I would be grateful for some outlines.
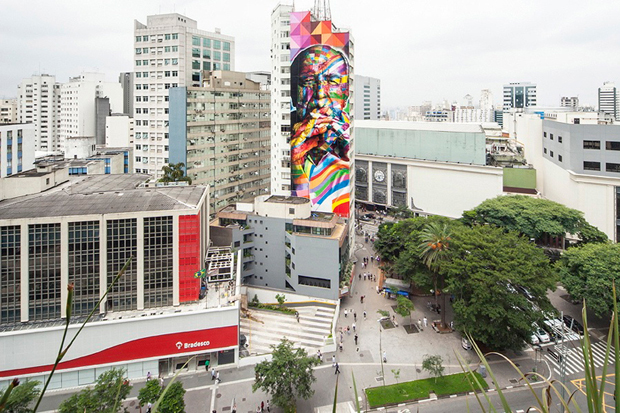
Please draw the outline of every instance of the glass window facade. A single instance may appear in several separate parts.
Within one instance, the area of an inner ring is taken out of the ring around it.
[[[221,41],[219,40],[213,40],[213,48],[215,49],[219,49],[217,50],[221,49]]]
[[[107,285],[111,284],[128,259],[132,256],[136,257],[137,247],[137,219],[122,219],[120,220],[111,220],[107,222]],[[113,311],[132,310],[137,308],[137,274],[136,270],[137,266],[134,260],[112,288],[109,293],[107,299],[107,309]]]
[[[203,38],[203,46],[206,47],[211,47],[211,40],[207,38]]]
[[[20,292],[21,284],[20,279],[21,239],[20,226],[4,226],[0,228],[0,324],[13,323],[19,322],[21,318],[20,305]]]
[[[86,316],[95,306],[100,296],[99,266],[100,262],[100,230],[98,221],[87,221],[83,222],[72,222],[68,224],[68,282],[74,284],[73,314],[76,316]]]
[[[145,308],[149,308],[172,305],[173,303],[173,220],[171,216],[144,218],[144,304]]]
[[[41,224],[29,225],[29,321],[35,321],[58,319],[61,315],[61,233],[60,224]]]

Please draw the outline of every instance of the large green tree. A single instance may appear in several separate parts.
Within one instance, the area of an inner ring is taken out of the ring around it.
[[[555,274],[545,254],[525,237],[513,231],[508,232],[493,226],[484,225],[471,227],[460,227],[453,233],[449,251],[449,258],[442,263],[441,270],[446,277],[450,290],[456,296],[452,306],[454,314],[456,327],[460,332],[468,332],[477,340],[495,349],[520,349],[529,337],[532,330],[532,323],[541,320],[544,312],[554,311],[546,295],[547,291],[555,289]],[[531,302],[518,290],[520,286],[527,288],[534,297]]]
[[[113,368],[101,374],[93,388],[87,388],[72,396],[61,403],[59,407],[59,413],[66,413],[85,412],[94,413],[109,413],[128,412],[122,405],[122,404],[129,394],[132,387],[125,377],[125,370]]]
[[[33,411],[31,405],[39,396],[40,391],[38,387],[41,383],[38,381],[34,380],[20,384],[11,391],[3,410],[0,406],[0,411],[3,413],[29,413]],[[0,395],[4,394],[5,389],[1,389]]]
[[[589,244],[576,248],[572,248],[564,252],[560,260],[556,264],[561,281],[573,299],[586,300],[587,307],[595,312],[598,316],[609,315],[613,309],[612,283],[620,274],[620,244]]]
[[[283,339],[278,346],[272,345],[272,359],[261,362],[255,366],[255,381],[252,387],[253,392],[259,389],[269,394],[273,404],[280,407],[286,412],[294,412],[297,398],[308,399],[315,393],[311,386],[316,380],[312,368],[320,363],[317,357],[310,357],[303,348],[293,348],[293,343],[287,339]]]
[[[161,168],[164,174],[163,177],[158,181],[163,182],[169,182],[186,181],[190,184],[192,183],[192,179],[188,176],[186,176],[184,169],[185,166],[182,162],[180,163],[165,165]]]
[[[554,236],[564,236],[568,233],[578,235],[584,243],[591,242],[607,242],[608,238],[604,233],[588,223],[585,219],[582,212],[565,206],[559,203],[544,199],[521,195],[514,195],[510,196],[502,196],[484,201],[474,209],[463,213],[462,221],[468,225],[481,224],[492,224],[510,231],[516,231],[530,238],[541,240],[545,235]]]
[[[438,295],[441,294],[443,298],[443,310],[441,313],[441,319],[442,327],[446,328],[446,312],[445,299],[446,295],[444,291],[445,285],[445,273],[441,271],[441,266],[449,257],[448,253],[451,240],[451,231],[448,223],[433,222],[429,222],[420,233],[419,256],[424,264],[426,265],[433,275],[435,300],[437,304]]]
[[[409,316],[410,324],[412,324],[411,319],[411,313],[414,309],[414,305],[412,301],[408,298],[401,295],[397,295],[397,304],[395,312],[403,317]]]

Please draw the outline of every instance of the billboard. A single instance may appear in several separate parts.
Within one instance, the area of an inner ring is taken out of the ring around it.
[[[313,21],[310,12],[292,12],[290,21],[291,53],[291,66],[290,70],[292,107],[291,118],[291,181],[292,195],[311,199],[313,211],[329,212],[348,217],[350,197],[350,133],[349,36],[348,32],[332,32],[332,21]]]

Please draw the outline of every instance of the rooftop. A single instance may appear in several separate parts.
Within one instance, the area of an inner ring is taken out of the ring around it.
[[[483,129],[480,123],[465,123],[443,122],[422,122],[400,121],[388,121],[366,120],[355,120],[355,128],[387,129],[408,130],[430,131],[445,132],[455,132],[478,133],[483,133]]]
[[[271,196],[264,201],[267,202],[274,203],[295,204],[305,204],[310,202],[310,200],[306,198],[289,196],[271,195],[273,196]]]
[[[150,211],[181,210],[193,209],[198,206],[207,189],[203,186],[163,187],[149,188],[137,188],[149,175],[127,174],[121,175],[101,175],[89,176],[77,182],[74,182],[60,190],[52,190],[37,194],[7,200],[0,202],[0,219],[15,219],[102,214]]]

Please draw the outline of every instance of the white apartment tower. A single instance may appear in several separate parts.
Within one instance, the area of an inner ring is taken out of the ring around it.
[[[482,91],[481,89],[480,102],[479,100],[480,109],[492,112],[494,110],[494,106],[493,95],[490,89],[484,89]]]
[[[290,195],[291,186],[290,161],[290,114],[291,110],[290,79],[290,14],[294,9],[292,5],[278,4],[272,13],[271,20],[271,58],[272,64],[271,87],[271,194],[276,195]]]
[[[536,84],[525,82],[520,82],[518,83],[510,83],[503,86],[503,110],[507,111],[512,108],[515,109],[523,109],[528,107],[537,106],[537,88]]]
[[[133,111],[135,126],[134,152],[141,162],[135,164],[136,172],[147,173],[157,177],[162,176],[162,167],[168,163],[169,153],[169,134],[168,123],[169,99],[168,88],[201,85],[202,70],[235,70],[235,46],[233,37],[224,35],[217,29],[213,32],[198,30],[196,21],[176,13],[158,15],[148,16],[146,25],[137,21],[134,24],[134,103]]]
[[[18,112],[17,99],[16,98],[12,99],[0,99],[0,124],[10,124],[18,122]]]
[[[69,79],[69,82],[60,85],[60,121],[59,142],[62,147],[68,138],[75,137],[89,137],[96,136],[96,127],[99,122],[105,128],[105,119],[109,114],[109,109],[113,112],[123,112],[123,91],[120,82],[106,82],[104,73],[89,73],[85,72],[80,75]],[[105,132],[103,138],[96,143],[105,144]],[[102,102],[105,98],[108,101]]]
[[[58,138],[60,99],[59,89],[60,85],[56,83],[55,76],[46,74],[42,74],[23,79],[18,86],[18,95],[17,99],[18,111],[18,119],[19,123],[34,123],[34,130],[35,150],[48,153],[62,151]]]
[[[605,113],[611,115],[616,120],[620,120],[620,97],[617,89],[614,82],[604,82],[603,86],[598,89],[598,100],[599,112]]]
[[[357,120],[379,120],[381,117],[381,92],[380,79],[358,75],[355,75],[355,82],[356,91],[355,100],[355,111]]]
[[[579,98],[577,97],[561,97],[560,106],[563,107],[571,108],[576,111],[579,107]]]

